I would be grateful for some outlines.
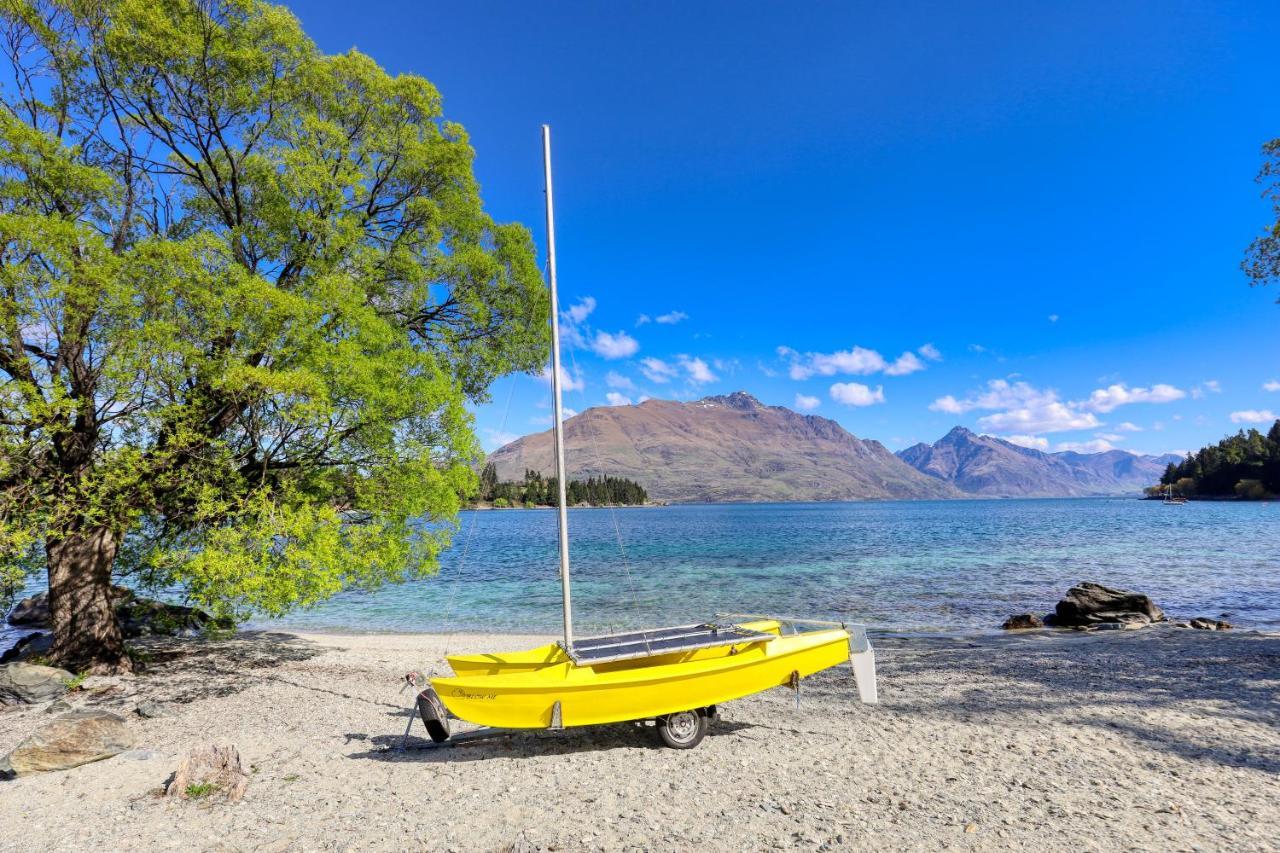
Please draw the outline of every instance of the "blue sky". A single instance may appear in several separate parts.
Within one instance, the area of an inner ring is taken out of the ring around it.
[[[543,241],[539,125],[554,127],[561,306],[572,311],[571,409],[652,397],[688,399],[745,388],[767,403],[809,410],[895,449],[936,439],[957,423],[1044,449],[1112,447],[1155,453],[1192,448],[1280,410],[1280,289],[1249,288],[1238,267],[1245,247],[1269,220],[1255,182],[1261,143],[1280,134],[1279,5],[1272,3],[499,3],[361,2],[300,0],[288,4],[325,51],[364,50],[391,71],[423,74],[442,90],[447,115],[469,129],[487,206],[499,220],[522,220]],[[500,382],[475,414],[486,449],[549,424],[547,384],[523,375]]]

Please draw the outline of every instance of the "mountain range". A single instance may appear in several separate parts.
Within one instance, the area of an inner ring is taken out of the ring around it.
[[[686,403],[653,399],[634,405],[590,408],[565,422],[567,472],[572,479],[608,473],[638,481],[653,499],[684,502],[835,501],[869,499],[949,498],[961,495],[952,485],[913,469],[877,441],[856,438],[831,419],[797,413],[784,407],[764,405],[751,395],[742,391]],[[518,439],[490,455],[500,480],[520,480],[526,470],[554,471],[551,430]]]
[[[967,494],[994,497],[1051,497],[1130,494],[1157,482],[1170,461],[1181,461],[1177,455],[1141,456],[1119,450],[1087,454],[1072,452],[1049,453],[1021,446],[993,436],[976,434],[959,425],[934,444],[921,443],[898,452],[897,456],[917,470],[956,487]]]
[[[1094,454],[1046,453],[957,427],[933,445],[918,444],[895,455],[876,440],[856,438],[833,420],[764,404],[745,391],[688,402],[651,399],[635,405],[591,408],[565,421],[566,462],[571,479],[604,474],[629,478],[642,484],[653,499],[676,502],[835,501],[877,499],[925,499],[1010,496],[1073,496],[1134,493],[1159,479],[1168,459],[1113,451]],[[490,456],[500,480],[518,480],[530,469],[548,473],[554,470],[551,430],[508,443]]]

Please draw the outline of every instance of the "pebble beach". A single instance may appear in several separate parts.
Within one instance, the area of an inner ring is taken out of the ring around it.
[[[0,850],[669,850],[844,849],[1275,850],[1280,819],[1280,634],[1247,631],[1205,632],[1161,626],[1137,632],[1017,632],[1000,636],[876,636],[881,703],[860,705],[848,669],[832,670],[805,681],[799,702],[784,688],[726,704],[704,743],[690,752],[659,748],[651,731],[629,725],[505,735],[444,748],[431,747],[417,721],[401,751],[410,694],[398,692],[404,672],[441,667],[442,653],[525,648],[547,640],[536,636],[243,633],[227,640],[147,640],[148,668],[133,677],[90,679],[67,699],[75,707],[101,707],[124,716],[137,744],[124,754],[69,770],[25,775],[0,784]],[[235,746],[250,774],[246,794],[238,803],[165,797],[162,789],[186,752],[203,743]],[[51,717],[41,705],[0,710],[0,755]]]

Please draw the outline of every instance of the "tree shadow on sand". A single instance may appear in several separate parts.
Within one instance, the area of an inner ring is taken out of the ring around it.
[[[151,638],[131,644],[141,652],[146,664],[142,672],[150,695],[158,701],[179,704],[205,699],[230,696],[264,681],[282,679],[273,671],[285,664],[306,661],[322,653],[323,649],[307,640],[289,634],[256,631],[239,633],[226,639],[196,638]]]
[[[1206,632],[1162,626],[1138,632],[1050,633],[959,639],[880,641],[882,679],[890,685],[885,697],[892,708],[903,713],[962,720],[1001,721],[1026,726],[1028,711],[1049,721],[1120,733],[1152,749],[1192,760],[1280,773],[1280,754],[1256,741],[1257,726],[1275,729],[1280,723],[1280,636],[1249,632]],[[969,677],[982,686],[959,691],[942,689],[905,701],[894,701],[891,686],[896,676],[926,683],[956,676]],[[1149,715],[1154,710],[1174,710],[1195,724],[1163,727]]]

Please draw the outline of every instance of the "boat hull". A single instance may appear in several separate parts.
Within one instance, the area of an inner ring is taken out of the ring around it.
[[[555,723],[555,708],[559,704],[558,724],[567,727],[604,724],[651,718],[675,712],[711,706],[793,682],[793,673],[802,678],[850,660],[849,633],[842,628],[779,636],[769,641],[585,666],[564,659],[531,668],[514,668],[531,664],[550,647],[530,651],[531,659],[512,662],[513,668],[483,674],[473,671],[431,681],[438,696],[453,716],[480,725],[505,728],[549,728]]]

